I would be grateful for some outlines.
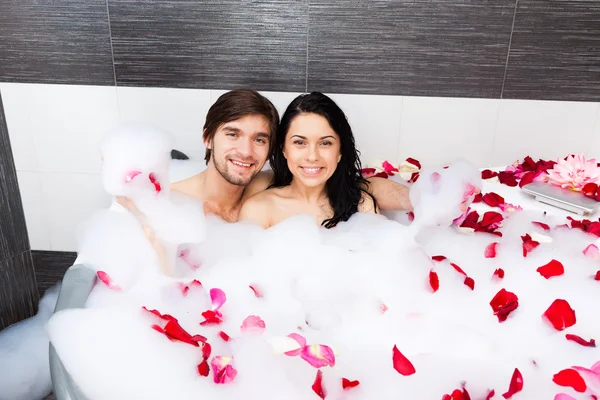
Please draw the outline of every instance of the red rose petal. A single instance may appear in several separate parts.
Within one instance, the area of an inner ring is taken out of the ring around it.
[[[441,255],[439,255],[431,257],[434,261],[440,262],[447,259],[445,256]]]
[[[516,367],[512,376],[508,391],[502,395],[505,399],[509,399],[510,398],[515,394],[521,391],[524,383],[522,375]]]
[[[488,206],[492,207],[496,207],[500,205],[505,203],[505,199],[501,196],[494,192],[489,192],[489,193],[484,194],[482,199]]]
[[[374,175],[374,177],[378,177],[387,179],[388,178],[388,174],[386,172],[382,171],[383,172],[380,172]]]
[[[209,365],[207,361],[208,360],[203,360],[201,364],[199,364],[197,368],[200,375],[206,377],[209,375],[210,369]]]
[[[532,221],[532,225],[533,224],[540,227],[546,231],[550,230],[550,226],[547,224],[540,222],[536,221]]]
[[[599,186],[595,183],[587,183],[582,189],[582,193],[587,197],[595,198],[598,187]]]
[[[486,180],[498,176],[498,172],[493,171],[488,169],[486,169],[482,171],[481,174],[482,179]]]
[[[312,390],[321,398],[325,400],[326,392],[322,384],[322,372],[319,368],[317,371],[315,380],[312,386]]]
[[[260,298],[264,297],[261,291],[260,291],[256,285],[249,285],[249,287],[254,293],[255,297]]]
[[[212,348],[210,344],[208,342],[204,342],[202,348],[202,356],[204,360],[206,360],[210,357],[212,352]]]
[[[97,275],[98,279],[102,282],[109,288],[116,291],[120,291],[123,289],[122,288],[114,283],[112,279],[106,272],[102,271],[97,271],[96,275]]]
[[[553,382],[560,386],[569,387],[573,388],[576,391],[582,393],[587,390],[587,386],[585,382],[579,373],[573,369],[566,369],[559,372],[553,376]]]
[[[577,343],[582,346],[587,347],[596,347],[596,344],[594,339],[593,338],[588,341],[584,339],[577,335],[571,334],[566,334],[565,336],[567,340],[576,342]]]
[[[572,309],[567,301],[563,299],[556,299],[544,313],[543,315],[553,326],[557,330],[562,330],[574,325],[576,322],[576,318],[575,311]]]
[[[500,171],[497,176],[499,180],[499,182],[506,185],[510,187],[515,187],[518,185],[518,181],[517,181],[515,176],[514,173],[509,172],[505,171]]]
[[[520,181],[519,183],[519,187],[522,187],[528,184],[533,182],[534,178],[539,174],[535,172],[527,172],[522,176]]]
[[[417,160],[413,158],[409,157],[406,159],[406,163],[407,162],[414,165],[419,169],[421,169],[421,163]]]
[[[387,305],[383,303],[382,304],[381,302],[380,307],[381,314],[385,314],[388,310],[389,309]]]
[[[600,281],[600,270],[598,271],[597,271],[594,278],[596,281]]]
[[[342,386],[343,390],[351,389],[352,388],[356,387],[361,383],[357,380],[355,380],[351,381],[345,378],[342,378]]]
[[[394,345],[393,350],[393,365],[394,369],[402,375],[407,376],[414,374],[416,371],[414,367],[410,361],[399,351],[396,345]]]
[[[532,240],[531,236],[529,234],[525,234],[527,235],[521,236],[521,238],[523,242],[523,257],[526,257],[529,252],[530,252],[537,247],[540,243],[536,241]]]
[[[483,197],[481,193],[477,193],[474,197],[472,203],[481,203],[483,201]]]
[[[157,193],[161,191],[161,186],[156,177],[154,173],[150,173],[149,175],[149,179],[150,181],[154,186]]]
[[[409,222],[415,221],[414,220],[414,212],[411,211],[407,213],[408,218]]]
[[[486,228],[487,227],[494,227],[491,229],[495,229],[503,220],[504,218],[501,213],[491,211],[487,212],[483,215],[481,223],[480,223],[482,227]]]
[[[484,251],[484,257],[487,258],[495,258],[497,253],[497,247],[499,243],[497,242],[493,242],[486,246],[486,247]]]
[[[455,270],[463,275],[467,276],[467,275],[462,268],[458,266],[458,265],[454,263],[450,263],[450,264]]]
[[[491,389],[488,393],[485,399],[486,400],[491,400],[495,395],[495,390],[493,389]]]
[[[464,284],[470,288],[472,290],[474,290],[475,283],[473,279],[472,278],[467,276],[464,281]]]
[[[230,340],[230,336],[225,333],[226,332],[221,331],[220,330],[219,335],[225,342],[228,342]]]
[[[495,276],[500,279],[503,279],[505,274],[504,270],[501,268],[499,268],[494,271],[494,276]]]
[[[429,276],[429,282],[431,289],[432,287],[433,292],[436,292],[439,288],[439,279],[438,275],[435,271],[431,270],[430,269]]]
[[[563,264],[558,261],[553,259],[547,264],[538,268],[536,271],[546,279],[564,274],[564,268]]]
[[[376,170],[375,168],[362,168],[361,171],[362,175],[364,175],[371,176],[375,174]]]
[[[518,308],[518,297],[514,293],[507,291],[504,288],[499,291],[489,303],[492,308],[494,313],[497,317],[499,322],[505,321],[511,312]]]
[[[201,314],[205,319],[205,321],[200,322],[200,325],[204,326],[205,325],[221,324],[223,321],[219,313],[215,311],[211,310],[207,310]]]

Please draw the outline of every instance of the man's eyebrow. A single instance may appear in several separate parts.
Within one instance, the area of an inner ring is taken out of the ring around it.
[[[227,126],[226,126],[222,128],[224,129],[222,130],[231,131],[229,132],[239,133],[240,131],[241,130],[235,127]]]
[[[270,135],[268,133],[264,132],[258,132],[256,135],[260,137],[270,137]]]

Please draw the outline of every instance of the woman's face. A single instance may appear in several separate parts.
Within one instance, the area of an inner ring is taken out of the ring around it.
[[[341,158],[341,146],[340,139],[324,117],[316,114],[306,113],[294,118],[286,135],[283,151],[288,167],[295,179],[300,181],[305,187],[316,187],[322,185],[333,175]]]

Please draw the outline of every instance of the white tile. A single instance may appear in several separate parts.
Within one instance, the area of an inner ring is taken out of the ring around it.
[[[37,158],[39,171],[69,173],[99,173],[101,168],[99,144],[104,135],[118,124],[118,107],[115,87],[88,86],[82,85],[55,85],[39,84],[29,87],[28,104],[30,108],[30,126]]]
[[[494,99],[448,98],[424,97],[404,97],[402,111],[402,119],[398,152],[401,160],[412,157],[418,160],[425,166],[439,166],[450,163],[459,158],[464,158],[479,167],[489,166],[489,159],[492,149],[497,118],[499,101]]]
[[[303,93],[297,92],[270,92],[264,91],[266,92],[260,92],[261,94],[271,101],[276,108],[279,114],[280,120],[283,115],[289,104],[298,96]]]
[[[206,115],[211,104],[211,90],[163,88],[118,87],[117,91],[119,106],[120,122],[144,122],[153,124],[162,129],[171,133],[175,139],[174,147],[194,159],[203,160],[205,150],[202,139],[202,133]]]
[[[44,211],[48,220],[52,250],[59,251],[77,251],[76,238],[77,230],[84,221],[96,210],[109,207],[111,198],[103,189],[100,174],[46,173],[41,173],[42,189],[44,200]]]
[[[530,155],[534,158],[553,159],[566,156],[571,153],[588,153],[591,144],[593,127],[597,116],[598,104],[589,102],[537,101],[525,100],[501,100],[500,105],[497,130],[496,130],[494,151],[492,159],[495,165],[506,165]]]
[[[596,115],[592,137],[590,149],[584,154],[589,157],[593,157],[600,161],[600,103],[595,103],[598,105],[598,109]]]
[[[3,106],[15,165],[17,171],[36,171],[38,167],[35,150],[32,130],[30,121],[31,117],[30,112],[32,111],[31,100],[32,95],[30,92],[31,85],[18,83],[0,83],[0,94],[2,97]]]
[[[361,154],[360,158],[363,166],[368,166],[373,164],[377,161],[387,160],[393,163],[398,162],[398,145],[399,141],[403,98],[398,96],[332,94],[326,94],[333,99],[344,112],[351,126],[355,139],[356,146]]]
[[[32,250],[51,250],[50,236],[48,222],[48,217],[44,211],[44,204],[46,200],[42,192],[41,174],[37,172],[17,171],[17,175],[20,192],[27,228],[30,244]]]

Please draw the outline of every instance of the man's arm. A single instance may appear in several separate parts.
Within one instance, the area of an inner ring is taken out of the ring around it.
[[[369,183],[367,190],[370,193],[375,197],[378,207],[382,210],[400,210],[413,211],[413,207],[410,201],[409,194],[410,188],[406,186],[388,179],[377,177],[373,177],[366,179]]]

